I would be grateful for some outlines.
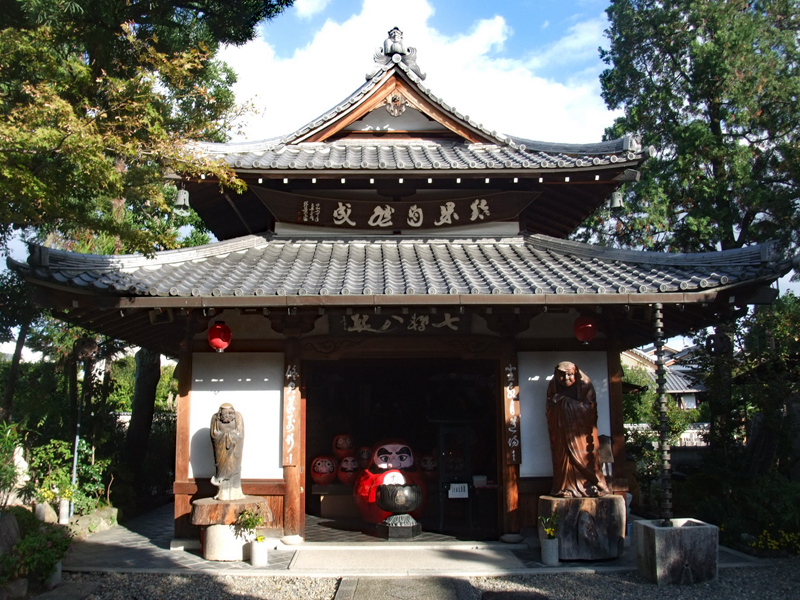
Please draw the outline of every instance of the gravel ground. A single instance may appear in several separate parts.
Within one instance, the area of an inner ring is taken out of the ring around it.
[[[281,600],[330,600],[334,598],[338,584],[337,578],[254,576],[166,575],[137,573],[64,573],[63,582],[100,582],[99,587],[83,600],[254,600],[258,599]]]
[[[721,569],[718,583],[699,584],[695,586],[656,586],[646,582],[636,571],[607,574],[563,574],[498,577],[474,577],[459,583],[459,596],[479,600],[485,592],[484,600],[616,600],[627,599],[684,600],[781,600],[800,599],[800,556],[773,560],[765,566]],[[100,586],[83,600],[332,600],[339,584],[337,578],[224,576],[188,575],[66,573],[63,581],[98,582]]]
[[[698,584],[693,586],[657,586],[648,582],[636,571],[607,574],[571,574],[516,576],[499,578],[477,577],[469,580],[473,587],[475,600],[481,598],[481,592],[506,592],[486,595],[488,600],[525,600],[537,598],[551,600],[614,600],[627,599],[684,600],[779,600],[800,599],[800,557],[771,560],[768,566],[720,569],[718,582]]]

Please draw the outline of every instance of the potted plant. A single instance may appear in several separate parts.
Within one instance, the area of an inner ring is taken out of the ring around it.
[[[558,510],[554,510],[549,516],[539,516],[540,528],[540,540],[542,560],[543,564],[550,566],[558,565],[559,561],[559,541],[557,537],[558,520],[560,515]]]
[[[265,519],[262,513],[257,509],[245,508],[238,516],[233,526],[237,537],[249,540],[250,548],[250,561],[252,566],[257,567],[264,567],[268,565],[268,546],[264,536],[258,533],[257,529],[265,524]]]

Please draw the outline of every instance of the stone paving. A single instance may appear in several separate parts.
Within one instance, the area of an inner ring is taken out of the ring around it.
[[[173,533],[173,505],[169,504],[109,530],[92,535],[88,540],[76,543],[64,563],[64,571],[100,571],[129,572],[230,574],[247,575],[344,576],[369,577],[376,573],[403,577],[440,575],[455,576],[505,574],[621,571],[636,569],[634,553],[628,548],[622,557],[608,561],[563,563],[555,567],[546,567],[541,562],[538,548],[529,548],[524,544],[461,541],[438,534],[425,534],[413,542],[389,542],[370,537],[360,532],[326,526],[323,520],[308,517],[308,537],[317,541],[270,551],[268,567],[256,568],[244,561],[228,562],[206,561],[196,550],[170,550]],[[757,559],[720,547],[719,567],[754,565]],[[389,559],[384,551],[392,552]]]

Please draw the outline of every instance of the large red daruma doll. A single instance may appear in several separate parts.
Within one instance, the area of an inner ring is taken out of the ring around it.
[[[376,524],[382,523],[391,513],[381,509],[377,504],[377,491],[380,486],[393,484],[398,485],[419,486],[422,496],[422,502],[418,508],[409,514],[416,519],[420,519],[424,510],[427,491],[414,459],[410,446],[403,441],[393,440],[377,444],[374,448],[370,464],[359,476],[355,483],[353,493],[356,504],[365,521]]]

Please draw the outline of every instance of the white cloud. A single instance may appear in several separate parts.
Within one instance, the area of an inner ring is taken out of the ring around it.
[[[545,29],[549,27],[550,23],[549,20],[545,20],[543,24],[541,25],[541,29]]]
[[[331,0],[295,0],[293,6],[297,11],[298,16],[301,18],[309,18],[321,12],[326,8],[330,1]]]
[[[598,48],[606,42],[603,32],[608,23],[603,16],[598,18],[577,22],[569,28],[567,35],[542,51],[534,54],[527,63],[528,67],[535,71],[547,66],[573,64],[598,58]]]
[[[373,53],[382,43],[389,29],[397,25],[403,31],[406,44],[418,48],[418,64],[428,76],[424,83],[435,95],[488,128],[508,134],[547,141],[578,142],[600,141],[603,130],[614,120],[599,96],[598,73],[580,73],[564,84],[535,75],[536,59],[493,57],[512,34],[512,29],[502,16],[475,22],[468,31],[451,36],[444,35],[427,24],[435,9],[425,0],[409,0],[390,5],[383,0],[364,0],[361,12],[340,23],[328,19],[316,33],[310,43],[287,58],[278,57],[274,48],[261,39],[237,48],[226,48],[221,55],[240,74],[235,89],[240,102],[252,98],[263,114],[251,118],[245,136],[250,141],[288,134],[334,106],[360,86],[373,65]],[[599,26],[590,22],[573,26],[567,37],[556,44],[559,52],[583,49]]]

